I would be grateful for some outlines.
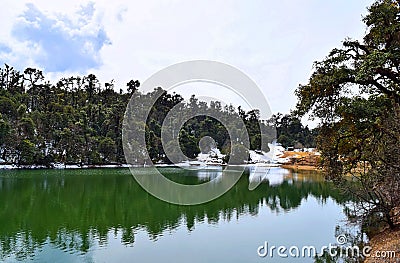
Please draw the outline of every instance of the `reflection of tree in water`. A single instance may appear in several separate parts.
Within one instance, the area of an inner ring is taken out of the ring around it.
[[[331,185],[321,180],[285,180],[281,185],[271,186],[265,182],[253,191],[248,191],[248,176],[243,176],[233,188],[221,197],[211,202],[195,206],[179,206],[160,201],[143,190],[131,177],[128,170],[103,169],[92,171],[50,171],[45,174],[41,171],[31,171],[25,176],[22,171],[1,172],[5,175],[0,175],[0,260],[14,253],[18,259],[29,258],[47,242],[65,251],[78,251],[85,253],[96,241],[101,245],[107,245],[108,234],[122,232],[121,242],[125,244],[133,244],[135,239],[135,231],[144,230],[148,233],[150,239],[155,240],[167,230],[172,230],[184,223],[191,232],[198,222],[216,223],[221,220],[227,221],[245,214],[257,215],[260,206],[266,205],[274,212],[289,211],[299,206],[303,199],[313,196],[323,203],[330,197],[340,203],[346,201],[338,192],[332,189]],[[189,181],[196,184],[199,179],[188,176]]]
[[[334,262],[355,263],[364,262],[366,258],[365,257],[362,252],[364,248],[367,244],[366,234],[362,232],[356,224],[350,224],[348,225],[336,226],[335,233],[335,237],[342,237],[345,242],[332,244],[333,248],[331,250],[325,249],[323,255],[317,255],[314,259],[314,263],[327,263]],[[371,252],[367,250],[368,253]]]

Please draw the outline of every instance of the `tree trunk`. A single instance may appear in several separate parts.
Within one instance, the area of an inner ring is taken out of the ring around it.
[[[388,224],[390,228],[390,229],[394,229],[395,227],[395,225],[393,220],[390,214],[391,213],[385,213],[386,221]]]

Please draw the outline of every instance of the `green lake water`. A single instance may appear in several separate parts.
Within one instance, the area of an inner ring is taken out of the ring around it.
[[[335,227],[344,224],[343,203],[347,200],[319,175],[314,173],[297,174],[281,168],[271,168],[270,179],[262,182],[254,191],[248,190],[249,170],[243,175],[235,186],[220,198],[205,204],[193,206],[178,206],[161,201],[144,191],[133,178],[128,169],[44,170],[0,170],[0,261],[11,262],[21,261],[50,262],[313,262],[313,258],[299,258],[259,257],[256,249],[267,241],[269,245],[282,246],[314,246],[318,248],[336,242]],[[198,184],[218,176],[220,170],[202,170],[184,171],[178,168],[160,168],[161,172],[170,179],[188,184]]]

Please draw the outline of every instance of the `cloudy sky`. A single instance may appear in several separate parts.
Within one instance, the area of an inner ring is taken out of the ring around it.
[[[242,1],[190,1],[180,0],[158,1],[142,1],[102,0],[93,2],[87,1],[52,1],[48,0],[26,1],[3,0],[3,7],[0,11],[0,63],[6,63],[22,70],[27,67],[37,67],[43,70],[48,78],[55,80],[62,76],[81,75],[94,72],[103,83],[114,79],[118,89],[131,79],[143,81],[162,68],[183,61],[198,59],[214,60],[226,63],[236,67],[252,78],[259,86],[268,100],[273,112],[288,112],[297,103],[293,93],[298,84],[306,82],[310,75],[313,61],[322,59],[333,48],[339,46],[345,37],[361,38],[365,31],[365,27],[361,20],[372,0],[360,0],[356,1],[340,0],[331,1],[311,0],[295,1],[291,0],[273,1],[268,0]],[[235,102],[235,98],[225,95],[225,102]],[[215,87],[207,90],[217,93]],[[195,89],[201,89],[201,85],[196,85]]]

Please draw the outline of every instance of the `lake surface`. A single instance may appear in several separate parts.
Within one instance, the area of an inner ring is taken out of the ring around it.
[[[248,190],[250,170],[246,171],[235,186],[220,198],[205,204],[193,206],[173,205],[162,201],[145,192],[132,177],[128,169],[47,170],[0,170],[0,261],[11,262],[19,261],[50,262],[293,262],[313,262],[313,258],[299,258],[259,257],[256,250],[267,241],[270,246],[314,246],[318,248],[336,242],[335,233],[336,226],[344,224],[343,203],[347,200],[319,175],[312,172],[297,174],[281,168],[271,168],[268,177],[253,191]],[[160,168],[161,172],[170,179],[188,184],[198,184],[218,176],[220,170],[202,170],[184,171],[178,168]]]

